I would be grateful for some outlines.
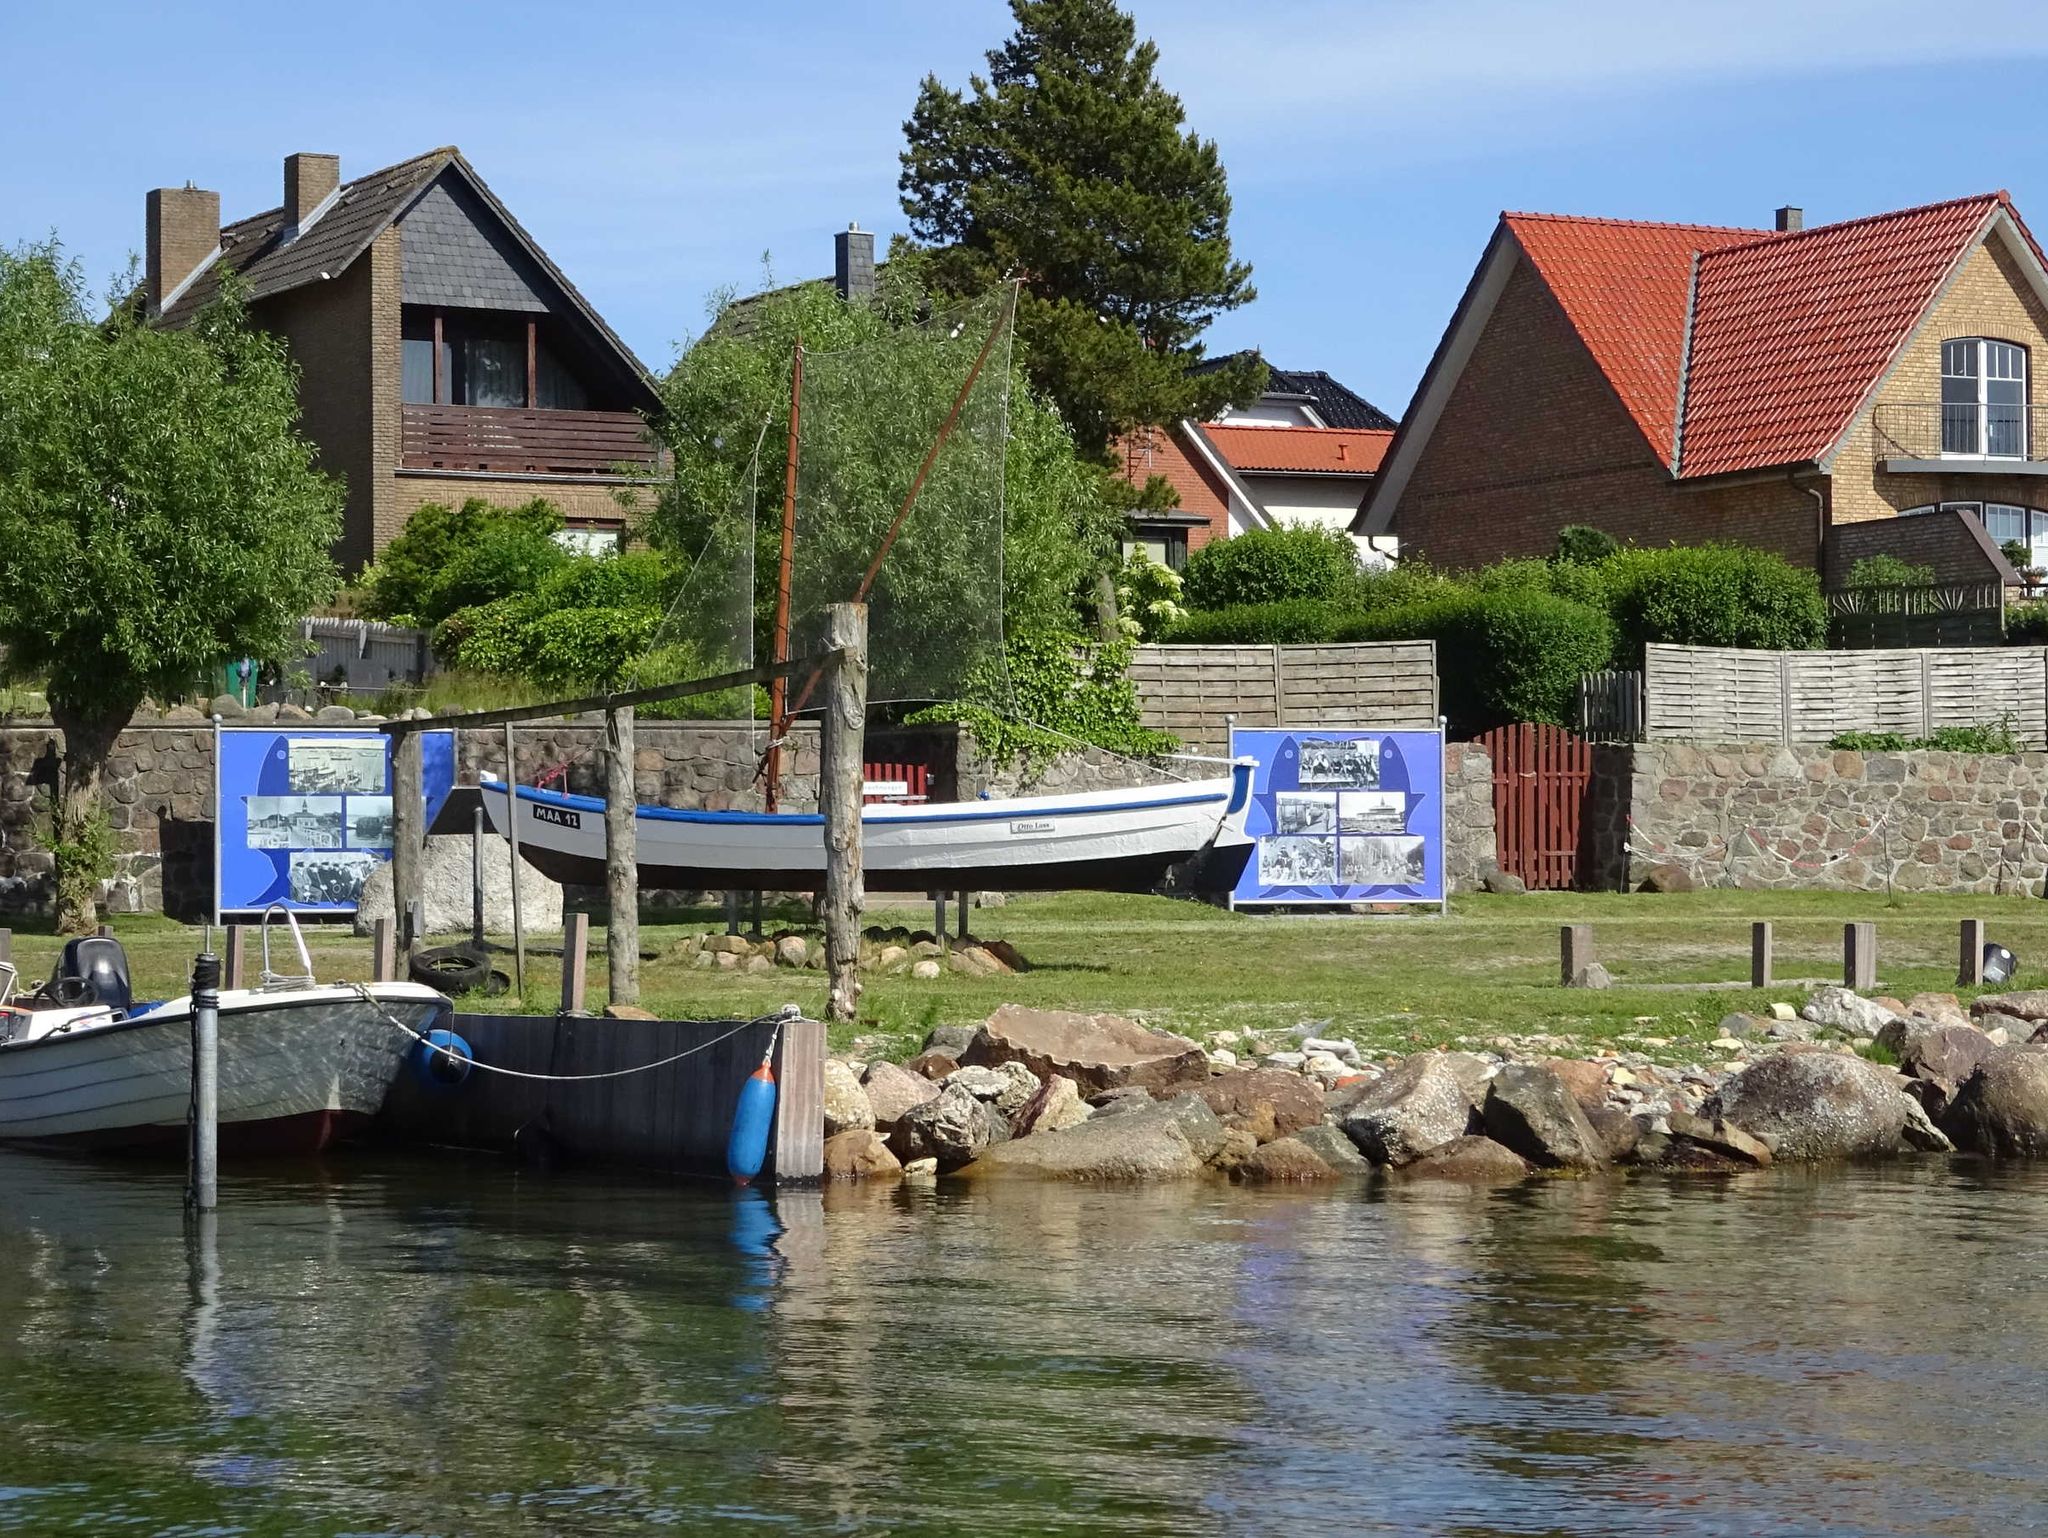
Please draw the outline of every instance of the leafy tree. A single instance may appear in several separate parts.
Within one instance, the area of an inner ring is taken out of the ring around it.
[[[46,698],[66,743],[52,843],[90,850],[103,819],[102,776],[115,741],[145,697],[182,695],[208,669],[235,656],[282,664],[302,654],[299,619],[333,592],[336,574],[329,552],[341,529],[342,488],[313,468],[314,450],[297,433],[295,378],[283,340],[252,327],[232,286],[185,331],[147,327],[125,308],[104,320],[90,308],[80,270],[54,242],[0,252],[0,580],[9,595],[0,609],[0,640],[10,672],[47,678]],[[95,894],[74,884],[60,899],[59,924],[72,933],[92,927]]]
[[[401,533],[357,579],[367,616],[430,629],[458,609],[530,589],[545,575],[568,559],[568,553],[551,538],[564,527],[559,509],[541,497],[512,508],[499,507],[482,498],[468,498],[458,507],[427,503],[416,510]]]
[[[1061,411],[1085,454],[1102,455],[1117,436],[1135,426],[1213,415],[1224,403],[1253,399],[1264,386],[1265,365],[1252,355],[1194,375],[1200,336],[1214,317],[1254,299],[1250,268],[1231,255],[1227,181],[1214,144],[1184,130],[1182,104],[1156,80],[1157,45],[1138,41],[1132,19],[1110,0],[1010,0],[1016,29],[962,94],[927,76],[908,122],[898,189],[915,239],[939,250],[942,280],[953,292],[972,293],[1011,273],[1024,277],[1019,323],[1033,382]]]

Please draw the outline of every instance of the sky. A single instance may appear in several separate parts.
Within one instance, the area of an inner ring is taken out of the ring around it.
[[[2035,0],[1976,0],[1962,14],[1898,0],[1133,0],[1138,27],[1160,45],[1160,78],[1184,100],[1191,129],[1217,142],[1231,182],[1235,252],[1252,265],[1259,298],[1210,328],[1211,353],[1255,345],[1276,366],[1326,370],[1393,414],[1404,408],[1503,208],[1767,227],[1778,204],[1803,205],[1809,225],[2004,187],[2048,229],[2048,163],[2030,133],[2048,39],[2048,7]],[[340,153],[346,178],[452,142],[651,368],[663,369],[703,326],[712,294],[788,280],[830,272],[832,232],[855,220],[885,240],[904,227],[895,189],[902,125],[925,73],[959,86],[1011,25],[1003,0],[770,0],[752,5],[557,3],[288,5],[221,3],[175,10],[117,0],[82,7],[0,0],[0,72],[11,100],[0,118],[0,243],[58,235],[99,284],[141,249],[145,190],[188,182],[220,191],[227,220],[278,205],[283,155],[298,149]]]

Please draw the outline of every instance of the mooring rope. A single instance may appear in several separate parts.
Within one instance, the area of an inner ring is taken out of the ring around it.
[[[767,1052],[771,1055],[782,1025],[801,1016],[796,1004],[783,1005],[778,1011],[749,1019],[715,1038],[660,1060],[628,1068],[594,1073],[569,1075],[532,1073],[495,1065],[452,1051],[409,1026],[383,1006],[365,984],[350,982],[339,985],[356,993],[386,1021],[434,1053],[481,1070],[523,1080],[558,1083],[587,1082],[625,1077],[664,1067],[708,1049],[764,1023],[774,1023]]]

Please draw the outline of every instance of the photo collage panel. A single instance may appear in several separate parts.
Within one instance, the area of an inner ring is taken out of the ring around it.
[[[1406,834],[1408,799],[1402,792],[1382,790],[1379,741],[1308,738],[1299,743],[1298,790],[1276,792],[1272,798],[1273,833],[1258,840],[1256,869],[1261,886],[1408,886],[1424,879],[1424,839]]]

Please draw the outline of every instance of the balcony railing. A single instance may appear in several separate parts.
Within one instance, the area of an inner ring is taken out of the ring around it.
[[[1943,469],[1995,472],[2018,465],[2048,461],[2048,420],[2042,407],[2011,403],[1881,403],[1873,408],[1875,456],[1880,464],[1889,461],[1943,461]]]
[[[403,407],[402,464],[405,469],[551,475],[652,474],[659,454],[640,416],[630,412],[552,410],[407,404]]]

